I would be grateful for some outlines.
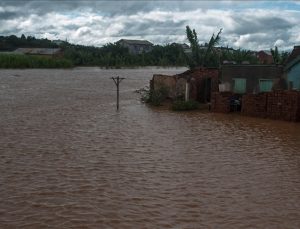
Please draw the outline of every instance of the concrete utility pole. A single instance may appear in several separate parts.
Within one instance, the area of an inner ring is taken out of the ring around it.
[[[119,85],[122,80],[126,78],[121,78],[118,76],[116,77],[112,77],[113,80],[117,88],[117,110],[119,110]]]
[[[187,81],[186,83],[185,92],[185,100],[186,102],[189,101],[189,94],[190,86],[190,82]]]
[[[185,100],[186,102],[189,101],[190,93],[190,82],[192,77],[190,76],[189,75],[186,79],[185,95]]]

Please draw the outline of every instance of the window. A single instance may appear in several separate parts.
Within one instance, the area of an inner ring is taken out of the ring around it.
[[[241,94],[246,93],[246,79],[242,78],[236,78],[232,79],[234,80],[234,90],[233,88],[234,93],[236,93]]]
[[[259,83],[260,92],[270,92],[272,89],[273,84],[273,80],[269,79],[261,79],[260,78]]]

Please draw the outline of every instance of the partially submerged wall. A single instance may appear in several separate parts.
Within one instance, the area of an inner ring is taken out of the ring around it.
[[[267,107],[267,94],[269,93],[261,93],[257,94],[248,94],[243,96],[242,99],[242,108],[241,110],[242,114],[250,116],[265,118],[267,117],[266,111]]]
[[[178,77],[191,78],[190,98],[197,101],[205,103],[211,99],[211,93],[216,92],[218,91],[219,79],[219,69],[215,68],[209,68],[201,67],[203,68],[198,68],[191,70],[189,70],[185,72],[178,75]]]
[[[154,90],[158,90],[162,88],[166,88],[168,93],[168,97],[172,99],[173,99],[181,95],[182,93],[184,96],[185,90],[185,86],[186,80],[184,79],[178,79],[178,77],[174,76],[164,75],[158,74],[154,74],[151,82],[153,91]]]
[[[243,96],[242,101],[242,114],[251,116],[267,118],[283,120],[290,121],[300,121],[300,92],[294,91],[275,91],[273,92],[261,93],[257,95],[247,95]]]
[[[256,117],[275,119],[281,120],[292,121],[296,122],[300,121],[300,91],[274,91],[272,92],[268,92],[256,94],[249,94],[242,96],[241,113],[244,115]],[[215,112],[228,113],[232,110],[230,103],[231,99],[234,94],[230,92],[216,92],[212,94],[211,111]]]
[[[211,106],[211,111],[214,112],[225,113],[229,113],[230,111],[230,100],[233,95],[233,93],[229,92],[214,92],[212,93]]]
[[[151,81],[151,89],[158,90],[163,87],[167,88],[168,92],[168,98],[175,99],[179,97],[184,97],[185,93],[186,86],[186,82],[190,82],[189,93],[189,99],[196,100],[202,102],[208,102],[211,98],[211,92],[218,92],[219,76],[219,70],[214,68],[196,68],[198,69],[189,70],[180,74],[171,76],[158,74],[153,75],[153,79]]]

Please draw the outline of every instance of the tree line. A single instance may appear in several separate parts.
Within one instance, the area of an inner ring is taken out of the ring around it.
[[[120,45],[116,43],[109,43],[100,48],[96,47],[77,45],[69,44],[67,43],[63,45],[64,53],[64,57],[72,61],[75,65],[84,66],[88,66],[115,67],[123,67],[146,66],[186,66],[186,59],[181,45],[177,44],[168,44],[163,46],[157,45],[153,46],[153,48],[150,52],[139,54],[130,54],[128,48],[125,48]]]
[[[221,37],[222,29],[215,35],[213,34],[208,42],[204,44],[200,44],[196,31],[187,26],[186,29],[186,34],[190,47],[190,51],[186,52],[180,44],[175,43],[163,45],[154,45],[150,52],[139,54],[130,54],[128,48],[123,47],[117,43],[109,43],[101,47],[78,45],[72,44],[66,41],[62,42],[58,44],[48,39],[38,39],[32,36],[24,36],[18,37],[14,35],[8,36],[0,36],[0,51],[12,51],[19,47],[34,48],[61,48],[64,54],[62,60],[66,62],[61,66],[97,66],[109,68],[112,67],[116,68],[123,67],[148,66],[188,66],[192,68],[199,66],[208,67],[219,67],[225,60],[240,64],[246,61],[251,64],[258,64],[258,60],[254,52],[240,49],[234,50],[228,47],[215,47],[219,44]],[[286,56],[281,55],[276,47],[272,52],[275,63],[283,63]],[[2,56],[1,59],[4,60],[6,56]],[[21,62],[25,60],[23,57],[22,61]],[[44,61],[38,61],[42,63]]]
[[[68,60],[75,66],[97,66],[109,68],[112,67],[124,67],[147,66],[187,66],[186,58],[184,51],[180,44],[167,44],[162,46],[160,45],[154,45],[151,52],[134,55],[129,53],[129,50],[116,43],[109,43],[101,47],[78,45],[72,44],[66,41],[62,42],[59,45],[47,39],[38,39],[31,36],[25,37],[25,35],[18,37],[14,35],[9,36],[0,36],[0,51],[12,51],[20,47],[33,48],[62,48],[64,55],[64,59]]]

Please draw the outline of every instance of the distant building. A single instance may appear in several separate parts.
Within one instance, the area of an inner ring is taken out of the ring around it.
[[[55,43],[57,45],[63,45],[61,44],[66,43],[66,41],[60,40],[53,40],[52,43]]]
[[[55,57],[62,56],[62,50],[59,48],[19,48],[12,52],[16,54],[33,55],[40,56]]]
[[[264,50],[257,52],[256,56],[257,56],[258,59],[260,64],[273,64],[274,62],[273,57],[270,51],[262,51]]]
[[[300,90],[300,46],[294,46],[294,48],[290,55],[289,56],[286,62],[285,71],[286,72],[289,84],[289,88],[291,89]]]
[[[122,39],[118,41],[117,40],[117,44],[121,45],[123,47],[128,48],[129,52],[129,53],[134,54],[140,54],[150,52],[153,48],[153,44],[150,42],[146,40],[130,40]]]
[[[179,44],[182,48],[185,54],[186,53],[187,54],[188,53],[192,53],[192,50],[190,46],[184,43],[183,44]]]
[[[232,54],[232,52],[233,54],[235,50],[233,48],[225,47],[221,47],[223,46],[219,47],[215,47],[215,48],[219,53],[222,52],[227,52]]]
[[[223,65],[228,64],[237,64],[237,62],[235,61],[228,60],[224,60],[223,63]]]

